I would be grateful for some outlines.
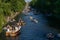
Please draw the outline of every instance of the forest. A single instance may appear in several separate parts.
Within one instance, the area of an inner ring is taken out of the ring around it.
[[[12,15],[12,16],[17,12],[21,12],[23,9],[25,5],[25,4],[24,0],[0,0],[0,33],[4,24],[5,25],[7,22],[6,20],[8,19],[6,19],[7,17]]]
[[[60,0],[32,0],[31,4],[30,5],[40,11],[45,14],[53,14],[50,16],[52,16],[56,18],[60,19]]]

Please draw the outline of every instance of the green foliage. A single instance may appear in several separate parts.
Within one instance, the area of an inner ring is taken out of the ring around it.
[[[12,9],[14,12],[18,11],[22,11],[22,9],[23,9],[25,5],[23,0],[15,0],[13,1],[11,0],[11,5]]]
[[[2,15],[3,11],[4,10],[0,9],[0,32],[2,30],[2,26],[3,26],[5,22],[4,16],[3,13]]]
[[[2,27],[6,22],[6,21],[5,17],[8,16],[12,16],[10,15],[15,13],[13,12],[21,12],[23,9],[25,5],[25,4],[24,0],[0,0],[0,32],[2,28]]]
[[[60,0],[36,0],[38,1],[33,0],[31,3],[31,5],[45,13],[51,13],[56,17],[58,18],[59,17],[60,19],[59,15],[60,17]]]

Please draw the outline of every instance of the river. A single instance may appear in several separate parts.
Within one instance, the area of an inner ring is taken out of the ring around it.
[[[12,38],[14,37],[7,37],[7,40],[47,40],[46,36],[45,35],[49,33],[52,33],[57,34],[58,32],[58,30],[52,27],[50,27],[48,21],[43,14],[39,13],[41,14],[34,15],[34,14],[31,10],[31,13],[30,11],[26,17],[24,14],[23,19],[26,23],[26,25],[24,26],[22,26],[21,30],[21,34],[19,36]],[[31,16],[38,20],[38,23],[32,22],[29,17]],[[57,38],[56,40],[58,40]]]

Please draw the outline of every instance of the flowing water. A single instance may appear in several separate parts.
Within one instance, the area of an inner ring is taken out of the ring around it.
[[[31,11],[32,12],[29,12],[27,16],[23,15],[23,19],[26,23],[26,25],[24,26],[22,26],[21,30],[21,34],[19,36],[15,37],[6,37],[7,39],[5,40],[49,40],[46,38],[46,34],[51,33],[51,32],[55,34],[59,33],[58,32],[58,30],[54,28],[49,26],[48,21],[44,16],[44,15],[40,13],[41,14],[33,15],[35,14]],[[31,16],[35,19],[37,19],[38,23],[36,23],[30,20],[29,16],[30,17]],[[58,40],[57,38],[56,40]],[[19,16],[19,18],[20,18],[20,17]]]

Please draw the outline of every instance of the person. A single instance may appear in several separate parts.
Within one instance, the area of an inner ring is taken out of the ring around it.
[[[10,25],[7,25],[7,32],[11,31],[10,30]]]
[[[21,27],[20,23],[17,23],[17,24],[18,29],[22,28]]]
[[[21,20],[21,24],[22,23],[25,21]]]
[[[7,31],[8,32],[11,30],[8,28]]]
[[[33,17],[31,16],[30,15],[30,20],[34,21],[33,20]]]
[[[47,38],[50,40],[54,39],[54,35],[52,33],[48,33],[50,34],[47,34]]]
[[[18,22],[20,23],[22,20],[22,18],[20,18]]]
[[[18,31],[18,27],[15,27],[15,30]]]
[[[17,26],[19,26],[19,23],[17,23]]]
[[[11,19],[10,22],[12,22],[17,21],[15,19]]]
[[[34,22],[38,23],[39,22],[35,19],[34,18]]]
[[[20,26],[22,25],[21,19],[17,24],[17,26],[21,25]]]
[[[11,25],[7,25],[7,28],[11,27],[9,26]]]
[[[11,32],[13,28],[12,27],[8,28],[10,29]]]
[[[19,31],[21,28],[20,24],[18,27]]]
[[[14,19],[12,19],[12,21],[17,21]]]

